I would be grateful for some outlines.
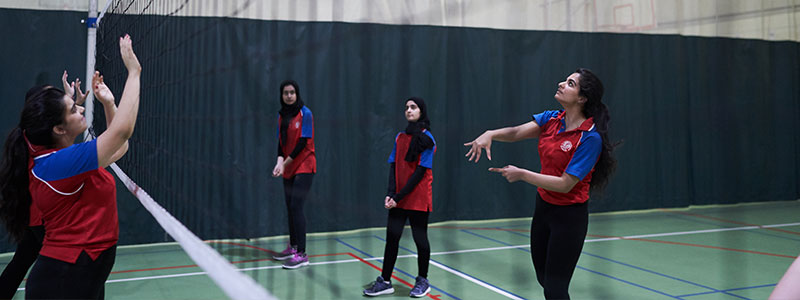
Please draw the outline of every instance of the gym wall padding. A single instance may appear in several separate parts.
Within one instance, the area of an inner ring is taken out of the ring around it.
[[[313,111],[318,169],[305,208],[310,232],[385,226],[386,212],[382,204],[386,190],[389,155],[396,133],[404,128],[403,105],[409,95],[425,98],[438,148],[434,160],[434,208],[430,221],[485,219],[532,216],[536,188],[524,183],[509,183],[486,168],[510,164],[538,171],[539,163],[535,140],[511,144],[494,142],[492,161],[466,162],[464,144],[488,129],[521,124],[540,111],[561,108],[553,98],[557,84],[578,67],[591,68],[605,82],[605,100],[612,114],[611,138],[625,141],[615,154],[620,164],[605,192],[589,201],[592,212],[799,199],[800,193],[800,141],[796,129],[800,123],[800,47],[798,43],[659,35],[503,30],[472,28],[312,22],[298,22],[186,17],[172,20],[152,35],[176,36],[188,28],[204,28],[204,39],[190,42],[196,51],[175,51],[162,54],[156,45],[136,49],[140,57],[152,57],[158,63],[144,64],[142,104],[130,151],[119,164],[148,192],[202,238],[251,237],[287,234],[286,213],[281,180],[270,177],[275,161],[279,82],[290,77],[299,83],[305,104]],[[119,191],[120,244],[165,241],[165,237],[127,192]],[[17,75],[3,83],[5,95],[23,95],[32,79]],[[58,75],[62,67],[53,63],[31,66],[14,63],[10,70],[47,71]],[[20,107],[5,106],[3,123],[8,131]],[[56,14],[47,20],[66,19],[76,14],[13,10],[31,15]],[[55,32],[35,33],[29,24],[13,22],[7,26],[54,38]],[[27,59],[55,56],[41,49],[24,52]],[[69,32],[70,41],[85,39],[85,29]],[[38,38],[13,43],[25,48]],[[81,55],[75,55],[73,63],[80,67]],[[121,93],[121,81],[111,88]]]

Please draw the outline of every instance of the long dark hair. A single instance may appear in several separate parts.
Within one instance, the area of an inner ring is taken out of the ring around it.
[[[0,164],[0,217],[11,236],[16,241],[20,241],[29,224],[31,199],[29,188],[28,166],[29,156],[29,146],[25,140],[25,136],[31,144],[54,147],[55,141],[52,131],[53,127],[64,122],[65,105],[63,101],[64,92],[56,87],[44,85],[32,88],[27,92],[24,105],[18,125],[10,132],[5,141],[3,155]]]
[[[602,82],[591,70],[583,68],[579,68],[574,72],[580,75],[579,85],[580,89],[579,95],[587,98],[582,110],[585,117],[592,117],[594,122],[596,132],[602,137],[602,149],[600,155],[593,172],[590,185],[593,192],[600,192],[607,184],[617,165],[617,161],[613,156],[613,151],[622,141],[611,142],[609,139],[609,132],[610,115],[607,107],[602,101],[604,90]]]

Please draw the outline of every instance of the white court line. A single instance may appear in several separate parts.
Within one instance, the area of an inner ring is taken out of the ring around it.
[[[435,266],[439,267],[441,269],[456,275],[467,280],[472,282],[506,297],[512,299],[518,300],[522,300],[524,299],[517,296],[486,283],[474,277],[451,268],[441,264],[432,260],[431,259],[430,263]]]
[[[603,238],[587,240],[585,241],[586,243],[593,242],[610,241],[615,240],[634,239],[641,238],[658,237],[669,236],[686,235],[708,233],[712,233],[730,231],[750,230],[755,229],[761,229],[779,227],[796,226],[800,225],[800,221],[796,223],[790,223],[769,225],[751,226],[747,226],[731,228],[724,228],[704,230],[688,231],[666,233],[662,233],[641,235],[636,235],[619,237]]]
[[[795,226],[800,225],[800,222],[780,224],[726,228],[703,230],[661,233],[641,235],[635,235],[619,237],[586,240],[585,243],[610,241],[641,238],[648,237],[658,237],[710,233],[771,228]],[[206,275],[206,272],[193,272],[187,273],[153,276],[108,280],[107,283],[125,282],[147,280],[182,277]],[[431,257],[436,256],[465,253],[494,251],[521,248],[529,248],[531,245],[518,245],[516,246],[492,247],[488,248],[470,249],[441,252],[432,252]],[[356,259],[345,259],[347,260],[330,261],[310,263],[310,266],[321,265],[360,262],[361,260]],[[238,271],[250,271],[281,268],[282,266],[278,265],[260,267],[242,268]],[[442,269],[455,274],[470,281],[475,282],[475,281],[460,275],[459,272],[437,263],[431,261],[431,263]],[[382,257],[373,257],[371,258],[363,258],[363,261],[382,260]],[[418,256],[411,254],[409,255],[399,255],[398,258],[413,258]],[[18,291],[23,291],[25,288],[19,288]],[[510,298],[517,299],[510,295]]]

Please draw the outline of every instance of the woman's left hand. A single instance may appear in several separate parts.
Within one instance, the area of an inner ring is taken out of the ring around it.
[[[492,172],[500,173],[504,177],[505,177],[508,182],[514,182],[518,181],[523,178],[524,174],[525,174],[525,170],[512,165],[508,165],[502,168],[489,168],[488,170]]]
[[[396,207],[397,205],[397,204],[394,200],[394,199],[388,196],[387,196],[385,200],[385,207],[386,209],[390,209]]]

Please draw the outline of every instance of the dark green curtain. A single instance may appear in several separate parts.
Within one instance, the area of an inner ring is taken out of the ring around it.
[[[269,176],[275,161],[279,82],[290,78],[299,82],[304,101],[313,112],[318,170],[305,208],[310,232],[385,226],[386,211],[382,206],[387,181],[388,159],[396,133],[404,128],[403,105],[409,95],[425,98],[438,148],[434,160],[434,209],[430,221],[524,217],[532,215],[535,187],[522,183],[510,184],[486,168],[511,164],[538,171],[539,167],[535,141],[492,144],[493,162],[466,163],[464,144],[486,130],[528,122],[532,114],[560,107],[553,97],[557,84],[578,67],[588,67],[600,76],[606,87],[604,100],[612,111],[611,138],[625,141],[616,153],[619,168],[603,195],[594,195],[589,205],[592,212],[800,199],[800,142],[795,129],[800,123],[799,43],[664,35],[553,32],[422,26],[244,20],[221,18],[110,17],[108,22],[120,24],[98,36],[98,64],[115,92],[120,93],[124,75],[113,44],[124,28],[140,43],[136,49],[144,67],[140,113],[130,151],[119,163],[131,177],[201,238],[269,236],[288,232],[281,180]],[[122,244],[162,241],[166,238],[128,193],[118,192]],[[24,81],[7,90],[22,95]],[[98,133],[102,132],[102,116],[96,115]],[[33,50],[26,57],[46,56]],[[5,112],[14,117],[19,109]]]

